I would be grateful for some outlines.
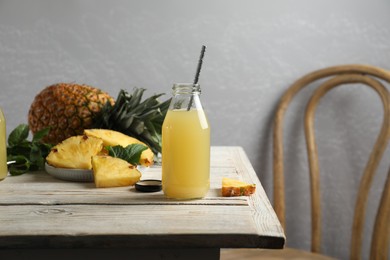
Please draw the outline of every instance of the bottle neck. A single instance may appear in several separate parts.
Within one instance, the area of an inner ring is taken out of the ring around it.
[[[199,84],[183,83],[178,83],[173,85],[172,92],[174,96],[179,95],[199,95],[201,92],[200,86]]]
[[[173,97],[170,105],[169,110],[179,110],[183,111],[198,110],[202,109],[199,96],[201,92],[199,84],[184,83],[180,83],[178,84],[174,84],[172,90]]]

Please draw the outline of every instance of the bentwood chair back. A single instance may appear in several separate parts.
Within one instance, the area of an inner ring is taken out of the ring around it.
[[[342,65],[323,69],[310,73],[296,81],[283,95],[278,106],[274,123],[273,136],[274,196],[274,207],[283,227],[286,225],[285,212],[285,192],[283,154],[283,123],[287,109],[293,98],[299,91],[315,81],[323,79],[327,80],[316,88],[306,108],[304,122],[305,136],[308,156],[310,177],[311,213],[311,252],[321,253],[321,224],[322,220],[321,211],[319,167],[317,147],[314,130],[314,117],[320,99],[330,91],[338,86],[349,84],[360,83],[375,90],[382,102],[384,111],[382,125],[362,176],[355,205],[352,227],[350,255],[350,259],[361,259],[361,252],[366,209],[369,193],[377,168],[389,142],[390,136],[390,95],[383,83],[390,84],[390,72],[381,68],[365,65]],[[371,240],[370,259],[388,259],[390,230],[390,182],[389,171],[376,217],[374,229]]]
[[[352,225],[350,259],[361,259],[362,240],[366,206],[371,185],[379,163],[388,145],[390,137],[390,95],[388,89],[381,83],[390,84],[390,72],[380,68],[366,65],[345,65],[331,67],[312,72],[299,79],[289,87],[282,97],[278,105],[274,122],[273,137],[273,160],[274,182],[274,208],[284,229],[286,228],[285,207],[284,159],[283,148],[283,124],[286,112],[289,105],[298,92],[310,84],[319,80],[327,80],[315,89],[306,108],[304,128],[309,162],[311,206],[311,220],[312,224],[311,233],[311,252],[288,248],[281,250],[239,249],[226,249],[221,251],[221,259],[225,260],[242,259],[319,259],[323,260],[332,258],[321,255],[321,224],[322,218],[321,213],[319,167],[317,147],[314,130],[314,118],[319,100],[331,90],[339,86],[347,84],[361,83],[375,90],[381,100],[383,107],[383,119],[381,128],[363,173],[356,199],[354,215]],[[390,169],[389,169],[376,216],[371,242],[370,259],[388,259],[390,232]]]

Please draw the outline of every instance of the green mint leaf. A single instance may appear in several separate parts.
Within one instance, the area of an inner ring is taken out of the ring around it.
[[[132,164],[134,165],[139,163],[140,158],[143,151],[148,149],[147,146],[140,144],[133,144],[131,145],[130,145],[125,148],[126,150],[127,155],[129,159],[127,161]]]
[[[26,140],[14,146],[8,146],[7,149],[7,155],[11,155],[9,156],[16,155],[21,155],[26,156],[28,157],[30,153],[31,147],[30,142]]]
[[[39,142],[43,139],[42,138],[49,134],[50,128],[46,128],[44,129],[43,129],[35,133],[33,137],[32,142]]]
[[[29,156],[32,167],[33,166],[35,165],[37,169],[42,169],[44,168],[45,158],[46,156],[42,154],[42,150],[40,146],[36,143],[33,142],[31,146],[30,157]]]
[[[109,155],[116,158],[124,158],[126,157],[126,153],[124,148],[123,147],[118,145],[119,146],[107,146],[105,147],[108,152]]]
[[[8,166],[8,170],[10,173],[10,174],[14,176],[23,174],[29,171],[31,164],[28,158],[22,155],[17,155],[15,156],[8,156],[7,159],[9,161],[16,161],[16,162],[9,165]]]
[[[42,142],[42,138],[48,134],[49,129],[45,129],[38,132],[34,134],[32,141],[27,140],[29,133],[29,127],[25,124],[21,124],[12,131],[8,137],[7,156],[7,161],[17,161],[7,167],[11,175],[20,175],[30,171],[42,170],[44,167],[45,159],[49,153],[52,146],[51,144],[47,144]]]
[[[8,138],[8,143],[10,147],[20,144],[27,139],[29,132],[29,128],[27,124],[21,124],[15,128],[10,134]]]
[[[139,162],[141,155],[144,150],[148,149],[147,146],[140,144],[131,144],[124,148],[125,147],[119,146],[107,146],[106,148],[108,151],[110,156],[123,159],[124,160],[134,165],[140,164],[139,163]]]

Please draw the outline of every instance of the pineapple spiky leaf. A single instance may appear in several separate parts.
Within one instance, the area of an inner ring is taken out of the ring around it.
[[[145,89],[141,88],[134,88],[133,92],[129,93],[122,89],[119,93],[114,105],[107,103],[100,112],[94,119],[93,127],[98,128],[109,129],[118,131],[135,138],[145,143],[152,149],[153,153],[157,154],[161,152],[161,139],[162,125],[170,103],[170,99],[163,102],[160,102],[158,98],[165,94],[155,94],[148,98],[142,101],[142,99]]]

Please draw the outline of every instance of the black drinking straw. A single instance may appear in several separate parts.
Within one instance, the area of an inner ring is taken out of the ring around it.
[[[201,53],[199,59],[197,68],[194,81],[194,85],[198,83],[200,73],[202,65],[205,52],[206,48],[206,46],[204,45],[202,45]],[[193,99],[193,95],[191,95],[189,103],[187,109],[187,111],[189,111],[192,105]]]

